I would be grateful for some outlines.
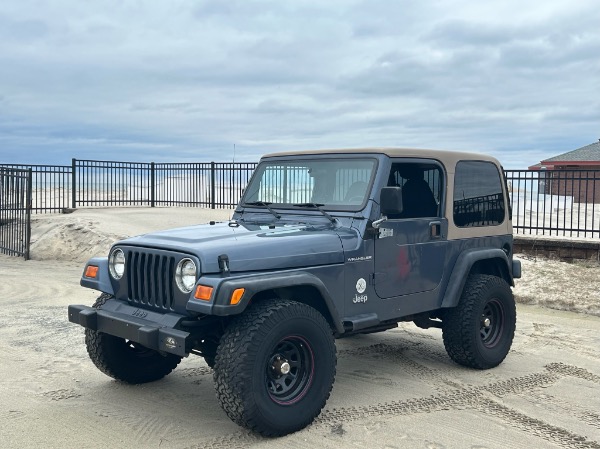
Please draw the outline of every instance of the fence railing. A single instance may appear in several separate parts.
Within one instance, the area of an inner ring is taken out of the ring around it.
[[[185,206],[215,208],[229,208],[235,206],[257,164],[253,163],[223,163],[219,162],[201,163],[146,163],[81,160],[72,159],[72,207],[99,206]]]
[[[120,206],[181,206],[215,208],[234,208],[257,164],[220,162],[198,163],[150,163],[84,160],[73,159],[70,166],[48,165],[0,165],[0,167],[32,171],[32,213],[60,212],[67,208]],[[513,226],[516,234],[550,235],[600,238],[600,170],[549,170],[541,171],[519,170],[505,170],[513,212]]]
[[[510,194],[513,213],[513,227],[516,234],[524,234],[600,238],[600,170],[542,170],[538,171],[520,170],[505,170],[506,176]]]
[[[32,175],[32,212],[39,213],[59,212],[66,208],[71,207],[71,197],[72,171],[71,166],[55,165],[36,165],[14,164],[0,164],[0,168],[10,169],[27,170],[31,169]]]
[[[15,256],[22,256],[28,261],[31,235],[31,206],[32,184],[32,169],[24,170],[0,167],[0,253]]]
[[[69,208],[90,207],[133,206],[181,206],[214,208],[234,208],[255,168],[257,163],[234,163],[220,162],[198,163],[150,163],[83,160],[73,159],[71,165],[44,165],[0,164],[0,167],[18,169],[32,169],[32,212],[37,213],[62,212]]]
[[[152,163],[144,163],[109,161],[78,160],[72,159],[72,166],[71,205],[73,209],[80,207],[144,206],[151,206],[152,190],[151,191]]]

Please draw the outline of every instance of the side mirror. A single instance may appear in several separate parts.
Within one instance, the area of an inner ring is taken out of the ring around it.
[[[401,214],[403,210],[402,195],[402,189],[399,187],[382,187],[380,194],[380,205],[381,213],[386,216],[393,215],[397,215]]]

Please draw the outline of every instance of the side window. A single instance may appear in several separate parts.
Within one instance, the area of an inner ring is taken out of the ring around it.
[[[402,193],[403,213],[396,217],[387,217],[392,219],[405,218],[435,217],[439,216],[442,193],[442,181],[441,169],[437,166],[433,164],[413,163],[393,163],[388,180],[388,186],[397,186],[402,188]]]
[[[496,165],[490,162],[478,161],[462,161],[457,164],[455,174],[453,211],[454,223],[459,227],[475,227],[499,225],[505,220],[505,201],[502,189],[502,183],[500,174]]]

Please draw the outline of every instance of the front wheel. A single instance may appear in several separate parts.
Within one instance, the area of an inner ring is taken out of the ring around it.
[[[139,344],[122,338],[89,329],[85,329],[85,341],[88,353],[92,361],[100,371],[114,379],[133,384],[139,384],[154,381],[162,378],[171,372],[180,362],[182,357],[172,354],[163,354]],[[111,299],[112,295],[104,294],[98,298],[93,307],[100,308],[107,300]]]
[[[461,297],[457,306],[445,312],[442,325],[444,345],[449,356],[458,364],[477,369],[487,369],[499,365],[505,358],[509,351],[513,340],[516,324],[516,311],[514,299],[511,289],[503,279],[495,276],[478,274],[469,276]]]
[[[324,406],[330,394],[335,376],[336,354],[333,335],[330,326],[320,313],[310,306],[293,301],[281,301],[258,302],[230,324],[222,338],[218,348],[214,370],[214,377],[218,399],[227,415],[236,423],[266,436],[280,436],[302,429],[312,422]]]

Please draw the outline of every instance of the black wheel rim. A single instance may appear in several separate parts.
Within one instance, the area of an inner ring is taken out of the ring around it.
[[[282,339],[276,344],[267,361],[266,372],[266,385],[268,393],[272,400],[281,405],[290,405],[296,403],[305,396],[312,382],[314,374],[314,355],[311,346],[304,338],[297,336],[290,336]]]
[[[505,319],[504,310],[500,301],[496,299],[492,299],[485,304],[481,317],[480,326],[480,336],[484,346],[488,348],[492,348],[497,345],[501,338],[503,333]]]

